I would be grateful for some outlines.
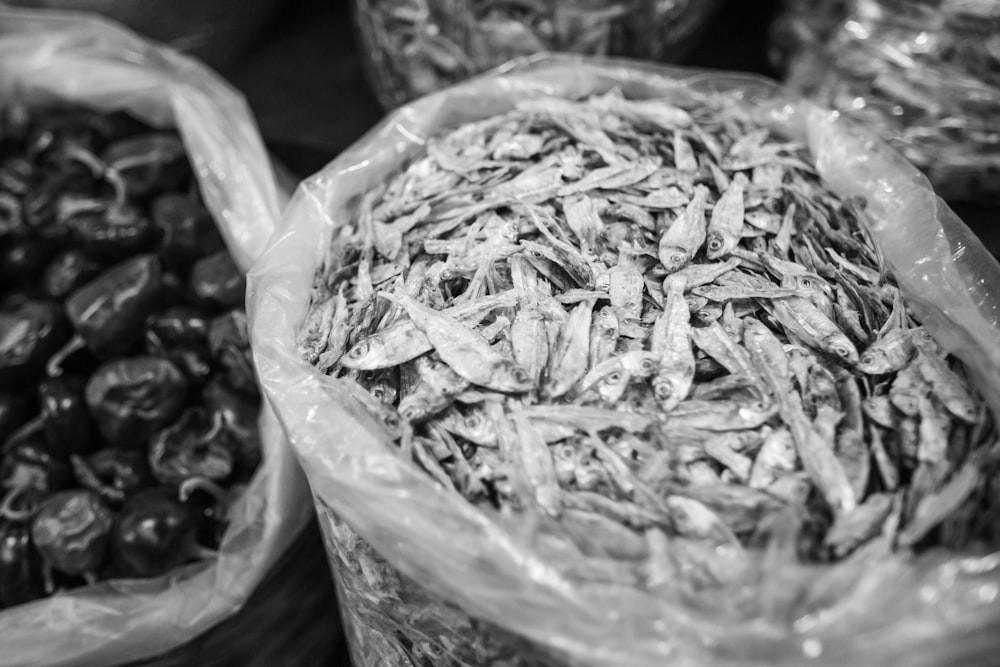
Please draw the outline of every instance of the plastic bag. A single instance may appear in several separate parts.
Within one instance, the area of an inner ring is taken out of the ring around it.
[[[959,0],[923,0],[914,3],[895,0],[853,0],[824,5],[823,10],[808,16],[796,5],[776,24],[773,52],[779,60],[785,52],[788,84],[822,105],[837,109],[875,129],[899,151],[927,174],[939,195],[951,201],[1000,202],[1000,137],[995,123],[1000,107],[1000,1],[970,3]]]
[[[661,61],[679,61],[695,46],[700,35],[722,4],[721,0],[642,0],[638,2],[616,0],[506,3],[486,2],[479,0],[354,0],[354,17],[359,29],[366,72],[380,102],[388,109],[499,65],[510,59],[547,51],[577,53],[591,55],[623,55]]]
[[[216,67],[224,66],[243,54],[274,14],[280,3],[276,0],[232,0],[207,3],[199,0],[148,0],[140,4],[126,0],[6,0],[0,3],[16,7],[95,13],[126,26],[144,37],[155,40]]]
[[[202,66],[167,49],[155,47],[128,32],[103,21],[51,14],[0,11],[0,99],[42,104],[63,100],[103,111],[126,110],[155,126],[176,125],[187,147],[206,204],[216,220],[231,254],[244,269],[259,255],[277,220],[282,201],[275,184],[269,161],[249,111],[239,95]],[[0,612],[0,665],[111,665],[156,655],[191,639],[237,611],[308,520],[311,513],[304,479],[270,409],[261,413],[263,464],[236,505],[216,562],[190,565],[158,579],[102,582]]]
[[[821,612],[795,618],[796,600],[780,601],[769,618],[724,617],[697,601],[659,598],[627,588],[574,581],[566,572],[586,564],[550,550],[529,525],[486,514],[438,487],[422,470],[395,454],[366,414],[352,403],[338,381],[323,375],[299,357],[295,336],[307,310],[315,270],[326,254],[333,231],[354,212],[359,197],[422,151],[425,139],[461,124],[510,110],[517,101],[550,96],[573,98],[618,88],[629,98],[695,99],[702,94],[724,94],[751,110],[761,123],[808,146],[823,179],[841,196],[864,196],[886,261],[921,319],[939,341],[968,364],[995,411],[1000,405],[1000,267],[914,168],[871,135],[835,114],[796,99],[766,79],[557,55],[523,63],[421,99],[398,110],[297,191],[270,246],[249,274],[249,303],[255,358],[264,388],[309,477],[345,611],[345,623],[359,665],[703,665],[802,664],[946,664],[994,654],[997,645],[989,628],[1000,619],[1000,554],[962,558],[937,552],[913,559],[893,555],[873,566],[764,570],[759,586],[829,596]]]

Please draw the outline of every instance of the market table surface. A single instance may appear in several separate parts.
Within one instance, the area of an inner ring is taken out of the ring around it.
[[[347,1],[296,0],[286,3],[264,33],[242,58],[222,70],[224,75],[246,95],[271,151],[301,179],[316,172],[366,131],[384,115],[365,81]],[[774,0],[729,0],[700,45],[687,62],[690,66],[749,71],[773,76],[766,59],[766,29],[777,7]],[[956,210],[995,255],[1000,255],[1000,227],[994,221],[1000,212],[997,208],[955,205]],[[313,665],[349,665],[345,644],[342,640],[329,655],[316,656]]]

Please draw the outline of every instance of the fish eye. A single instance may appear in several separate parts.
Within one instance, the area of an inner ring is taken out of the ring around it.
[[[875,363],[875,358],[873,354],[869,353],[864,353],[860,359],[860,363],[866,365],[871,365]]]
[[[605,384],[616,384],[621,381],[622,377],[621,373],[617,371],[608,374],[603,380]]]
[[[480,426],[482,422],[481,418],[478,415],[472,414],[465,417],[464,422],[466,426],[471,429],[474,429]]]
[[[527,382],[531,379],[530,376],[526,370],[519,366],[514,366],[511,370],[511,375],[514,381],[518,383],[523,383]]]
[[[380,401],[384,401],[386,395],[385,390],[381,387],[376,387],[371,390],[371,394]]]
[[[656,362],[650,359],[644,359],[641,363],[640,368],[645,372],[652,372],[656,367]]]
[[[707,248],[712,251],[720,250],[723,245],[723,240],[719,237],[713,237],[708,240],[707,244]]]
[[[849,349],[844,346],[834,346],[834,350],[837,355],[843,358],[847,358],[850,357],[850,353]]]
[[[673,394],[673,388],[669,382],[658,382],[653,385],[654,393],[658,398],[663,399],[670,398]]]
[[[707,310],[700,310],[697,312],[697,316],[702,319],[709,319],[711,316],[711,312]]]
[[[369,343],[366,341],[362,341],[357,344],[348,352],[348,356],[352,358],[357,359],[362,357],[366,355],[369,349]]]
[[[805,288],[812,288],[814,285],[813,281],[809,278],[803,277],[799,281],[800,285]]]
[[[363,379],[367,381],[374,381],[377,376],[376,372],[373,370],[366,370],[361,373]]]
[[[420,403],[415,403],[415,404],[408,406],[399,412],[404,418],[408,420],[412,420],[418,417],[421,411]]]
[[[682,263],[686,261],[687,257],[686,253],[673,253],[669,258],[672,263]]]
[[[755,401],[750,404],[750,408],[754,411],[758,412],[762,412],[766,410],[768,406],[762,401]]]
[[[397,429],[400,425],[399,420],[393,415],[388,415],[384,417],[383,423],[388,427],[393,430]]]

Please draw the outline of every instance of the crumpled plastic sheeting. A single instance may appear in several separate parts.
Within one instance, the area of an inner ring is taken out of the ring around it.
[[[255,358],[263,385],[310,479],[333,562],[342,561],[342,520],[403,577],[427,588],[426,600],[443,599],[468,614],[566,658],[565,664],[631,666],[745,665],[968,664],[998,650],[994,628],[1000,621],[1000,553],[965,557],[932,551],[918,558],[887,555],[870,563],[809,567],[783,562],[779,568],[762,561],[750,600],[770,595],[771,613],[747,619],[727,610],[728,600],[700,600],[698,605],[633,589],[575,581],[567,572],[586,563],[576,555],[553,554],[533,533],[529,516],[517,523],[481,511],[438,487],[423,471],[394,453],[395,448],[337,384],[299,358],[294,338],[308,307],[313,276],[337,225],[349,220],[362,193],[397,170],[421,151],[426,138],[466,122],[510,110],[518,100],[546,96],[575,97],[619,87],[627,97],[681,99],[721,93],[744,105],[779,133],[806,143],[827,183],[842,196],[865,195],[876,237],[895,276],[932,333],[971,368],[995,411],[1000,407],[1000,266],[933,191],[920,173],[872,135],[760,78],[567,56],[550,56],[518,63],[404,106],[299,188],[284,215],[283,226],[249,274],[249,306]],[[470,641],[474,636],[460,629],[441,637],[440,645]],[[364,571],[369,588],[379,589],[378,571]],[[382,593],[386,605],[395,604],[392,589]],[[467,665],[453,653],[444,664]],[[443,613],[440,607],[426,611],[433,618]]]
[[[1000,0],[828,0],[822,4],[809,0],[802,2],[787,2],[787,9],[777,18],[772,34],[772,56],[786,71],[786,83],[822,105],[839,110],[873,129],[927,174],[939,195],[949,200],[995,204],[1000,202],[1000,138],[995,121],[1000,114]]]
[[[276,187],[267,155],[245,101],[213,73],[187,58],[151,44],[107,22],[69,15],[0,10],[0,104],[13,100],[40,103],[66,101],[102,111],[126,110],[156,126],[176,126],[183,137],[205,200],[238,264],[245,270],[260,253],[273,230],[285,198]],[[102,582],[0,612],[0,665],[40,667],[54,665],[107,666],[154,656],[181,645],[237,611],[312,515],[306,482],[271,410],[261,413],[263,463],[236,505],[216,561],[191,565],[157,579]]]

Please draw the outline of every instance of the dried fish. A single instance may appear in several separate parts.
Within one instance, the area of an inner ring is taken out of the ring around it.
[[[863,203],[843,201],[825,187],[802,147],[780,140],[726,103],[633,102],[614,91],[582,101],[536,99],[498,118],[467,125],[444,137],[375,195],[364,197],[341,239],[353,238],[352,269],[320,274],[300,337],[301,355],[341,384],[393,443],[447,490],[523,525],[564,552],[602,560],[601,572],[640,586],[652,567],[668,571],[697,554],[734,553],[733,571],[702,567],[697,586],[719,586],[778,534],[770,526],[783,524],[796,558],[812,563],[948,543],[942,535],[960,533],[995,464],[993,418],[958,366],[913,316],[865,228]],[[667,579],[659,587],[696,585]]]

